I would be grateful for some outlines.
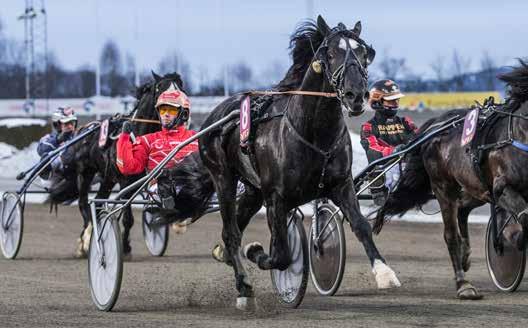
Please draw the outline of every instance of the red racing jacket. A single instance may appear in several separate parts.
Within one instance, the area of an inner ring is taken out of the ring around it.
[[[130,139],[130,135],[126,133],[121,133],[117,143],[117,165],[121,173],[125,175],[133,175],[141,173],[146,169],[150,171],[166,157],[172,149],[176,147],[187,139],[197,133],[182,126],[177,127],[179,128],[168,130],[164,129],[161,131],[144,135],[136,138],[136,142],[132,143]],[[166,164],[165,168],[169,168],[182,161],[184,157],[198,150],[198,139],[183,148]]]
[[[395,147],[399,145],[408,143],[411,138],[415,136],[417,128],[411,119],[407,117],[402,118],[398,116],[391,117],[387,117],[379,112],[376,112],[375,116],[370,120],[364,123],[361,128],[361,143],[366,152],[369,163],[380,158],[387,156],[393,153]]]

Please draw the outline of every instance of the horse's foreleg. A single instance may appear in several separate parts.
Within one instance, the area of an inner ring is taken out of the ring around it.
[[[347,218],[352,230],[355,234],[358,240],[362,243],[371,264],[373,272],[375,276],[378,288],[390,288],[394,286],[398,287],[401,285],[393,270],[387,265],[377,249],[372,237],[372,230],[370,225],[360,211],[359,204],[355,192],[352,179],[348,179],[345,183],[335,188],[331,194],[331,199],[341,210],[346,218]]]
[[[499,178],[494,184],[493,190],[495,198],[499,206],[507,211],[511,214],[515,214],[523,228],[516,228],[516,225],[511,225],[511,229],[504,232],[510,235],[510,241],[514,243],[520,249],[524,248],[526,244],[526,239],[528,228],[528,204],[521,194],[515,190],[512,186],[505,184],[502,179]]]

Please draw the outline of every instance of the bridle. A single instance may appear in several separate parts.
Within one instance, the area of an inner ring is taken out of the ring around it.
[[[332,29],[331,33],[323,41],[317,50],[314,54],[314,60],[312,63],[316,61],[320,62],[321,68],[330,84],[336,92],[336,97],[347,110],[350,114],[352,111],[343,100],[345,95],[344,86],[345,75],[347,70],[350,66],[356,67],[362,78],[362,80],[367,86],[368,82],[368,73],[366,67],[363,66],[355,53],[351,48],[349,42],[345,42],[346,46],[346,51],[345,58],[342,64],[337,67],[334,72],[331,72],[329,68],[330,66],[328,58],[328,42],[337,36],[342,36],[353,39],[366,48],[368,48],[364,41],[360,39],[353,33],[347,30],[343,27],[338,26],[337,28]]]

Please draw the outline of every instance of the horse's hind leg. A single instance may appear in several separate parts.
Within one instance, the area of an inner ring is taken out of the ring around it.
[[[444,227],[444,237],[450,256],[455,274],[456,285],[457,289],[457,297],[460,299],[479,299],[483,297],[474,286],[465,280],[465,274],[463,260],[464,256],[462,253],[462,238],[459,232],[458,218],[457,217],[458,211],[457,200],[449,196],[455,193],[451,192],[457,189],[452,186],[447,184],[433,185],[433,191],[440,205]]]
[[[469,269],[471,264],[470,256],[471,252],[470,240],[468,226],[468,217],[471,211],[475,208],[480,206],[484,204],[484,203],[469,196],[465,194],[462,199],[459,203],[457,216],[458,218],[458,224],[460,232],[462,239],[461,250],[463,258],[463,268],[466,273]]]
[[[90,207],[88,203],[88,199],[91,183],[94,177],[94,172],[81,172],[78,176],[79,204],[78,204],[81,215],[83,219],[83,227],[81,231],[80,235],[77,241],[77,247],[75,252],[75,256],[81,258],[86,256],[87,247],[85,247],[89,242],[88,238],[89,232],[91,228],[91,218]]]
[[[123,225],[124,229],[122,238],[123,246],[123,254],[128,256],[131,252],[130,237],[130,231],[134,223],[134,220],[131,206],[127,206],[124,210],[123,217]]]
[[[246,246],[245,251],[246,257],[253,262],[257,264],[260,269],[265,270],[275,269],[284,270],[288,268],[291,262],[290,250],[288,245],[287,224],[287,215],[288,211],[285,207],[285,203],[284,202],[278,193],[274,193],[266,202],[268,224],[271,230],[271,238],[272,250],[270,255],[266,254],[261,244],[257,243],[253,243]]]
[[[253,301],[254,293],[247,274],[242,263],[240,256],[240,249],[242,235],[237,223],[236,212],[236,192],[237,180],[231,172],[224,168],[221,172],[211,172],[214,182],[218,197],[223,224],[222,236],[226,251],[227,257],[232,264],[235,273],[236,287],[239,293],[239,297],[237,300],[237,308],[242,309],[246,309],[252,305],[247,303]]]
[[[390,288],[394,286],[398,287],[401,285],[393,270],[387,265],[377,249],[372,237],[372,232],[371,227],[365,217],[361,214],[359,204],[355,192],[352,179],[347,179],[345,183],[333,189],[330,199],[340,208],[350,224],[352,230],[355,234],[357,238],[362,244],[371,263],[372,269],[376,279],[377,284],[379,289]]]
[[[255,215],[262,206],[263,201],[261,192],[257,189],[251,185],[245,185],[245,190],[240,197],[237,202],[237,215],[236,213],[238,227],[242,235],[249,222],[251,218]],[[229,265],[233,265],[225,256],[225,249],[222,245],[218,244],[213,248],[213,257],[220,262],[224,262]]]

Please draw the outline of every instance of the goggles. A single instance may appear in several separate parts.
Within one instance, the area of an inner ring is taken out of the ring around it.
[[[178,107],[170,106],[160,106],[158,109],[160,115],[164,115],[168,113],[170,115],[176,115],[178,114],[180,109]]]

